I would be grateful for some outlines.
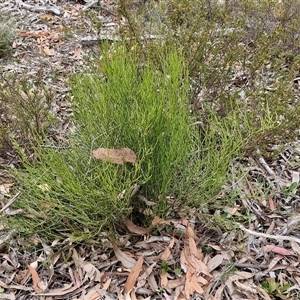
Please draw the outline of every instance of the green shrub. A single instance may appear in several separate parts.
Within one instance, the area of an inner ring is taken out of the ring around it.
[[[171,204],[167,200],[167,196],[173,196],[176,201],[185,204],[207,205],[219,191],[226,178],[227,169],[232,157],[238,155],[244,144],[243,129],[253,133],[251,125],[244,119],[245,129],[238,125],[242,114],[236,113],[221,119],[212,111],[202,123],[195,120],[189,110],[189,81],[181,52],[161,45],[161,54],[141,59],[134,50],[127,51],[123,45],[104,49],[102,59],[94,62],[95,68],[90,75],[80,74],[74,75],[70,80],[73,96],[72,102],[74,113],[74,120],[77,130],[70,138],[67,149],[46,143],[34,149],[37,159],[34,163],[23,157],[24,169],[15,172],[21,194],[13,206],[14,209],[23,209],[24,214],[9,218],[9,222],[18,227],[21,232],[29,234],[37,233],[46,238],[57,238],[57,235],[66,235],[78,240],[96,235],[102,230],[107,229],[133,211],[138,212],[145,205],[131,195],[137,184],[141,186],[137,193],[158,204],[152,209],[154,214],[164,215]],[[134,165],[128,163],[118,165],[93,158],[92,150],[99,147],[108,148],[130,148],[137,154],[138,160]],[[262,128],[274,125],[268,118],[269,123],[262,121]],[[208,131],[204,125],[207,121],[210,125]]]
[[[136,204],[131,194],[136,184],[141,185],[140,193],[158,203],[161,209],[166,206],[166,195],[180,189],[177,180],[189,157],[193,146],[193,132],[188,107],[188,82],[182,56],[179,52],[172,50],[162,52],[159,65],[149,59],[139,63],[135,52],[128,53],[123,46],[104,51],[103,60],[98,62],[102,76],[96,69],[91,75],[77,74],[70,81],[74,97],[72,101],[77,131],[70,139],[70,148],[62,150],[53,148],[48,145],[42,145],[35,150],[38,160],[35,164],[31,163],[24,157],[24,171],[17,170],[15,175],[19,182],[22,193],[14,207],[24,209],[26,214],[13,220],[19,224],[20,229],[29,233],[37,232],[44,235],[63,234],[70,234],[77,238],[95,235],[104,227],[120,220],[121,216],[128,215]],[[97,160],[91,156],[92,150],[99,147],[112,148],[128,147],[137,153],[138,160],[135,165],[128,164],[118,165]]]

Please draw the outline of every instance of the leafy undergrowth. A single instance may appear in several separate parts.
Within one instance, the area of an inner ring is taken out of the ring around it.
[[[97,63],[98,67],[90,75],[78,74],[72,78],[70,83],[73,93],[74,122],[77,128],[76,132],[68,137],[68,144],[58,144],[46,139],[34,148],[35,160],[22,154],[24,150],[19,145],[19,152],[22,157],[22,168],[15,169],[13,173],[18,183],[17,190],[21,192],[16,202],[12,204],[11,209],[24,211],[24,214],[11,215],[7,217],[7,222],[23,234],[29,235],[36,234],[43,236],[44,240],[65,236],[78,240],[94,237],[104,230],[110,230],[126,216],[130,215],[141,224],[147,224],[147,219],[153,215],[164,215],[173,207],[172,198],[178,203],[193,204],[207,206],[219,192],[221,187],[226,181],[226,173],[231,160],[245,145],[243,130],[247,130],[248,138],[257,133],[252,131],[251,124],[244,123],[244,129],[235,127],[242,114],[233,114],[229,117],[219,118],[212,112],[206,118],[211,120],[209,131],[200,132],[195,124],[195,120],[189,111],[188,78],[182,55],[180,51],[162,47],[160,59],[146,58],[139,62],[136,51],[127,52],[125,46],[103,47],[103,58]],[[262,120],[262,126],[273,126],[274,121]]]

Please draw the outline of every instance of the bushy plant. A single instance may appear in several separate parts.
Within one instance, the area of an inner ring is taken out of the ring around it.
[[[32,148],[39,143],[48,133],[50,126],[54,124],[55,120],[53,116],[50,112],[53,95],[50,88],[46,87],[42,80],[42,71],[34,78],[30,82],[26,77],[21,78],[15,75],[0,76],[0,84],[1,88],[0,93],[0,153],[2,157],[6,157],[16,153],[13,145],[17,143],[20,148],[28,155],[32,154]]]
[[[45,142],[34,149],[37,159],[34,163],[23,156],[24,170],[16,170],[15,174],[22,192],[12,208],[24,210],[24,215],[9,218],[10,224],[14,224],[22,231],[30,234],[37,233],[46,238],[52,238],[62,235],[72,236],[75,240],[97,235],[100,231],[118,222],[133,211],[140,212],[144,204],[135,196],[141,195],[158,204],[152,210],[153,214],[163,215],[171,204],[167,200],[167,196],[173,196],[176,201],[193,204],[208,204],[219,191],[226,178],[227,169],[232,157],[238,154],[245,143],[243,133],[246,129],[253,134],[250,124],[245,121],[245,129],[237,125],[242,115],[238,113],[221,119],[215,113],[207,114],[206,120],[210,125],[209,130],[197,121],[190,112],[189,82],[182,52],[162,45],[160,55],[146,57],[137,55],[136,48],[132,48],[128,51],[125,46],[104,47],[102,59],[93,61],[94,67],[92,74],[75,74],[70,81],[73,95],[72,102],[76,132],[69,137],[69,142],[66,148],[58,147]],[[138,159],[135,164],[126,163],[119,165],[95,159],[91,151],[99,147],[112,149],[129,148],[137,154]],[[262,122],[262,128],[274,125],[268,118],[268,122]],[[141,186],[134,196],[133,193],[137,186]]]
[[[158,203],[161,210],[166,204],[167,193],[175,193],[181,186],[178,176],[185,167],[191,152],[196,129],[192,127],[188,107],[188,78],[180,51],[166,49],[162,51],[160,60],[157,64],[149,58],[139,62],[135,51],[127,52],[124,46],[104,50],[102,60],[97,62],[98,67],[91,75],[79,74],[72,77],[70,83],[73,94],[72,102],[77,130],[71,138],[67,149],[54,148],[44,144],[34,150],[39,160],[33,163],[24,158],[24,171],[17,170],[15,175],[19,182],[22,193],[13,207],[23,209],[25,214],[12,219],[20,229],[29,233],[37,232],[46,236],[58,234],[67,234],[79,239],[97,234],[100,230],[120,220],[122,216],[128,215],[137,204],[131,194],[136,185],[141,185],[140,193]],[[92,150],[99,147],[110,148],[130,148],[137,154],[138,160],[135,165],[127,163],[121,165],[100,161],[92,157]]]

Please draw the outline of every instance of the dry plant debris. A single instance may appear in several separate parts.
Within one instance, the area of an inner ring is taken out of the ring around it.
[[[98,241],[89,241],[83,245],[75,245],[67,241],[54,241],[52,245],[46,245],[37,237],[33,238],[26,244],[20,239],[13,238],[9,243],[7,237],[12,236],[6,229],[2,229],[0,244],[1,250],[0,295],[2,299],[79,299],[83,300],[102,299],[207,299],[211,300],[232,299],[296,299],[300,298],[299,243],[299,188],[299,145],[292,145],[271,165],[262,160],[242,162],[233,162],[233,170],[241,170],[246,173],[242,180],[238,180],[223,188],[225,195],[229,189],[239,190],[239,198],[235,207],[225,207],[222,211],[216,210],[214,215],[226,219],[232,219],[235,225],[229,233],[209,230],[207,226],[211,221],[196,209],[187,214],[180,212],[181,218],[162,219],[153,215],[153,228],[143,228],[129,220],[125,222],[128,232],[120,232],[118,241],[110,240],[104,232],[100,245]],[[94,50],[92,44],[81,43],[84,37],[95,34],[87,19],[84,28],[80,28],[81,11],[87,7],[75,1],[43,1],[44,5],[57,9],[63,13],[54,15],[46,11],[42,12],[32,8],[40,7],[40,1],[26,0],[27,9],[22,1],[8,0],[0,7],[22,18],[19,32],[14,42],[14,60],[1,60],[4,72],[30,76],[36,74],[41,67],[45,70],[44,79],[56,94],[52,112],[62,120],[57,135],[61,137],[71,128],[68,117],[72,114],[66,99],[67,88],[66,76],[80,68],[86,68],[83,56]],[[100,19],[106,31],[102,34],[111,33],[116,24],[116,15],[113,11],[113,1],[99,2],[104,8]],[[1,205],[3,213],[10,213],[8,204],[17,199],[9,193],[13,183],[1,173]],[[241,226],[237,221],[244,216],[243,209],[249,210],[249,219],[250,229]],[[257,193],[258,189],[272,191],[269,198]],[[43,244],[43,249],[27,252],[26,247],[32,248]],[[146,199],[148,206],[150,201]]]
[[[97,148],[92,151],[93,155],[94,158],[109,162],[116,164],[122,164],[125,162],[134,163],[132,164],[136,163],[136,155],[131,149],[127,148],[117,149]]]

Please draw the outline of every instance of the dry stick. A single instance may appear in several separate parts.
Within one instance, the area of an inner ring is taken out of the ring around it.
[[[93,42],[105,40],[116,42],[118,41],[122,41],[123,39],[119,36],[111,34],[100,34],[98,35],[93,35],[80,38],[80,41],[83,42]],[[142,36],[141,35],[140,40],[149,40],[158,39],[162,39],[162,36],[158,35],[148,34],[149,35]],[[125,38],[125,40],[131,40],[135,38],[133,38]]]
[[[54,6],[33,6],[25,3],[21,0],[15,0],[15,2],[17,5],[18,6],[31,11],[36,12],[42,12],[44,13],[49,12],[57,15],[61,15],[62,13],[62,11],[58,8],[60,7]]]
[[[88,9],[97,4],[98,4],[98,0],[93,0],[89,2],[83,7],[83,11],[84,10]]]
[[[242,230],[247,233],[247,234],[256,236],[261,237],[273,239],[278,240],[285,240],[292,241],[296,242],[300,244],[300,239],[296,237],[292,236],[285,236],[277,235],[273,235],[262,233],[257,232],[247,229],[243,226],[240,224],[237,225],[240,227],[241,231]]]
[[[268,173],[269,175],[274,176],[275,176],[275,174],[273,170],[272,170],[264,159],[263,157],[259,157],[259,159],[258,159],[260,163],[265,169]]]
[[[19,196],[21,193],[22,192],[18,192],[17,194],[12,197],[9,201],[0,211],[1,214],[3,212],[11,206]]]

